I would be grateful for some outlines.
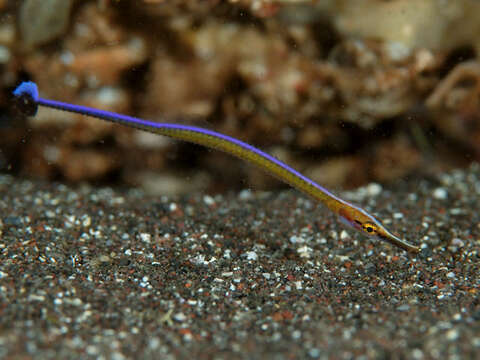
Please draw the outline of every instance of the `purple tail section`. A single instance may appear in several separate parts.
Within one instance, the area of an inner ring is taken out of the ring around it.
[[[19,99],[24,99],[24,104],[33,103],[39,106],[43,106],[81,114],[123,124],[129,126],[154,129],[169,129],[189,131],[216,137],[237,145],[248,151],[255,153],[279,166],[331,197],[336,199],[341,202],[343,201],[315,182],[281,161],[249,144],[232,137],[213,131],[199,127],[170,123],[159,123],[103,110],[46,99],[40,98],[36,84],[32,82],[22,82],[12,94]]]

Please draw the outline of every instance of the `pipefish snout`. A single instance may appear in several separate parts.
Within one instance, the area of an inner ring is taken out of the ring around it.
[[[336,196],[315,182],[279,160],[264,152],[240,140],[220,133],[198,127],[169,123],[159,123],[97,109],[46,99],[39,97],[37,86],[32,82],[24,82],[15,89],[13,94],[20,108],[26,115],[31,116],[35,115],[38,108],[40,106],[76,113],[166,136],[198,144],[223,151],[255,165],[272,175],[325,204],[330,210],[338,215],[343,223],[361,232],[368,237],[384,240],[408,252],[418,253],[420,249],[392,234],[376,219],[364,210]]]

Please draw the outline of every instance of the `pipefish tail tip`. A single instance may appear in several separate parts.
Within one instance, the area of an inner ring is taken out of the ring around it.
[[[37,102],[39,97],[37,85],[34,82],[28,81],[21,83],[13,92],[16,102],[18,108],[24,115],[29,116],[34,116],[38,110],[38,106]]]

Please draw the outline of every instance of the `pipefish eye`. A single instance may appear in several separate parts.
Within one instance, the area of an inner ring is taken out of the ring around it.
[[[367,222],[362,225],[362,229],[366,232],[370,234],[374,234],[377,233],[378,229],[378,226],[376,224]]]

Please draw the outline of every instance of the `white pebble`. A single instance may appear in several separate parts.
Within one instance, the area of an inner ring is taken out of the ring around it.
[[[294,235],[289,238],[291,239],[289,239],[292,244],[299,243],[304,243],[305,241],[306,240],[301,237],[299,237],[295,235]]]
[[[450,329],[446,334],[447,339],[451,341],[454,341],[458,339],[459,337],[459,333],[457,329]]]
[[[203,198],[203,200],[205,204],[211,206],[209,205],[214,205],[215,203],[215,202],[214,198],[208,195],[205,195]]]
[[[185,321],[186,319],[186,318],[185,314],[181,313],[178,313],[173,316],[173,317],[176,321],[181,322]]]
[[[459,215],[463,213],[463,210],[459,208],[452,208],[449,212],[451,213],[449,214],[455,215]]]
[[[238,196],[240,200],[249,200],[253,198],[253,194],[251,190],[247,189],[240,191],[240,192]]]
[[[376,183],[372,183],[367,186],[367,191],[368,195],[372,197],[380,194],[382,190],[382,186]]]
[[[450,272],[446,274],[446,277],[452,279],[454,279],[456,276],[454,272]]]
[[[460,239],[458,238],[454,238],[453,240],[452,238],[451,245],[458,247],[462,247],[464,246],[464,242]]]
[[[305,245],[297,249],[297,253],[303,258],[310,258],[311,254],[311,253],[313,250],[313,249]]]
[[[433,195],[434,198],[439,200],[443,200],[447,198],[448,194],[447,190],[444,188],[439,187],[434,190]]]
[[[301,336],[301,332],[298,330],[294,330],[292,333],[292,338],[295,340],[299,339]]]
[[[140,234],[140,238],[143,242],[147,243],[150,243],[151,241],[151,235],[147,233],[142,233]]]

